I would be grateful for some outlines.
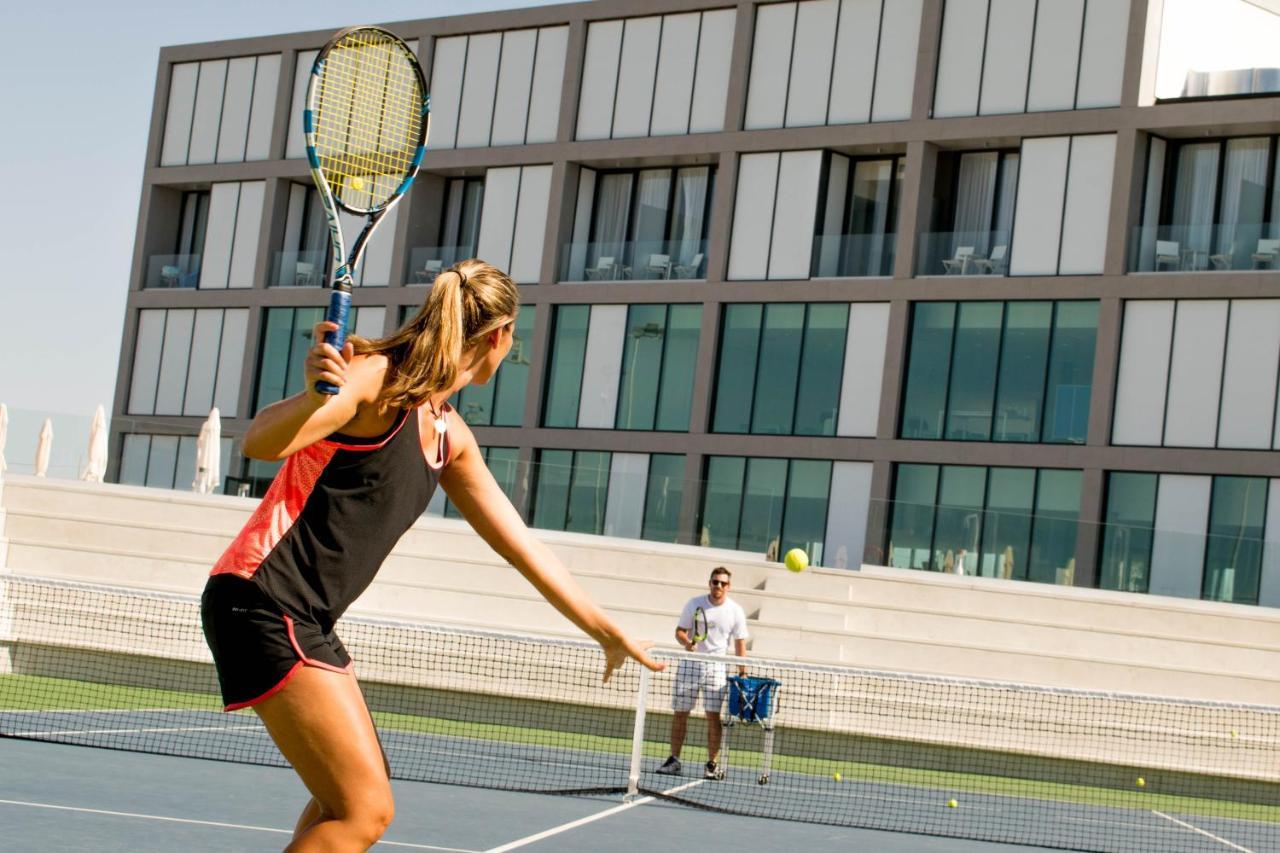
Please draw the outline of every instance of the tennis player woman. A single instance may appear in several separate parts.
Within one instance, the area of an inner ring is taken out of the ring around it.
[[[485,465],[473,434],[445,401],[465,385],[488,383],[511,348],[519,289],[506,274],[479,260],[467,260],[440,274],[420,312],[397,333],[380,340],[352,339],[341,352],[317,342],[305,360],[306,391],[265,408],[255,418],[242,444],[246,457],[285,461],[256,512],[214,567],[201,603],[204,630],[215,660],[227,711],[252,706],[313,796],[298,820],[289,851],[364,850],[376,842],[394,817],[387,763],[347,654],[334,631],[335,622],[370,582],[398,539],[422,513],[439,485],[479,534],[530,581],[550,603],[604,648],[606,680],[629,657],[654,670],[662,669],[586,595],[550,550],[533,537]],[[337,396],[324,396],[313,389],[318,379],[340,386]],[[335,326],[323,322],[315,326],[316,341]]]

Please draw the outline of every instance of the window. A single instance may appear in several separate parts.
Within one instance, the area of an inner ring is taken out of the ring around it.
[[[684,492],[685,456],[681,454],[652,454],[650,458],[642,523],[642,538],[649,541],[677,542],[679,533],[679,519]]]
[[[823,558],[832,465],[831,461],[713,456],[707,459],[706,482],[701,515],[699,541],[703,545],[755,552],[775,561],[793,547],[804,548],[813,564],[819,564]]]
[[[819,198],[820,215],[812,264],[814,277],[892,276],[896,225],[904,165],[902,158],[855,159],[829,151],[825,157],[825,198]]]
[[[1087,434],[1098,308],[1096,302],[939,302],[917,304],[914,311],[900,438],[1084,444]]]
[[[896,467],[887,543],[889,566],[1068,585],[1074,582],[1076,536],[1080,501],[1081,471],[903,464]]]
[[[193,288],[199,285],[201,264],[209,218],[210,190],[199,190],[182,192],[177,232],[173,247],[173,255],[151,255],[145,287],[150,288]]]
[[[538,528],[600,534],[604,532],[611,460],[612,454],[605,452],[542,450],[539,454],[532,519],[532,526]]]
[[[1214,476],[1208,527],[1202,594],[1204,599],[1251,604],[1258,604],[1267,509],[1268,482],[1266,478],[1250,477]]]
[[[476,256],[484,191],[484,178],[451,178],[447,183],[436,245],[414,247],[410,253],[408,284],[431,284],[440,273],[456,263]]]
[[[254,412],[260,411],[265,406],[298,393],[304,389],[303,366],[306,354],[313,346],[313,326],[324,318],[325,309],[320,307],[307,308],[272,308],[267,310],[263,331],[257,374]],[[379,307],[351,308],[348,320],[348,329],[367,338],[380,337],[386,309]]]
[[[224,417],[236,417],[240,391],[240,375],[248,316],[248,309],[143,309],[139,315],[127,413],[133,415],[206,416],[215,405]]]
[[[548,361],[548,375],[547,390],[543,410],[543,425],[549,427],[576,427],[578,420],[579,396],[581,391],[582,375],[591,310],[590,306],[557,306],[553,317],[551,357]]]
[[[134,434],[125,435],[118,479],[119,484],[134,485],[189,491],[196,476],[197,436]],[[227,479],[226,472],[237,466],[232,456],[233,440],[229,437],[223,437],[220,442],[220,456],[223,480],[217,492],[223,493]]]
[[[512,348],[491,381],[485,385],[468,385],[457,394],[452,402],[455,408],[469,425],[496,426],[520,426],[523,421],[525,395],[531,363],[531,347],[536,314],[536,305],[520,309],[515,326]]]
[[[326,282],[332,264],[330,253],[331,244],[327,218],[317,190],[313,187],[295,183],[290,185],[288,206],[282,250],[276,253],[272,282],[273,286],[323,286]]]
[[[775,303],[771,304],[734,304],[725,307],[712,420],[712,432],[787,435],[836,435],[845,347],[850,308],[844,303]]]
[[[1108,478],[1105,521],[1099,575],[1100,588],[1135,592],[1146,592],[1150,579],[1158,480],[1158,475],[1137,473],[1111,473]]]
[[[921,235],[918,275],[1003,275],[1007,273],[1021,157],[1017,149],[992,151],[944,152],[939,155],[931,231]]]

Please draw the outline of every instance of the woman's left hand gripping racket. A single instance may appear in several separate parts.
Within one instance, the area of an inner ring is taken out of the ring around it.
[[[316,57],[308,87],[304,120],[307,157],[328,219],[333,251],[332,293],[326,319],[339,327],[326,335],[325,341],[341,352],[345,343],[353,274],[371,234],[388,211],[409,189],[423,157],[429,126],[429,102],[422,71],[413,53],[401,39],[380,28],[364,26],[345,29],[336,34]],[[368,217],[365,225],[346,254],[338,209]],[[320,394],[337,395],[338,386],[319,380],[314,387]]]

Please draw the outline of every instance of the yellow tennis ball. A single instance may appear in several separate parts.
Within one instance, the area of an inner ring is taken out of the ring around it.
[[[1137,787],[1145,787],[1146,782],[1143,777],[1138,777],[1135,783]]]
[[[833,773],[832,779],[836,782],[842,782],[842,776],[839,772]]]
[[[1238,732],[1235,730],[1231,730],[1230,735],[1230,737],[1234,739],[1238,737]]]
[[[351,188],[355,190],[360,190],[363,186],[363,179],[357,176],[358,177],[352,177],[350,181]]]
[[[947,805],[950,808],[958,808],[958,802],[955,798],[948,800]]]
[[[787,552],[784,558],[784,563],[789,570],[796,573],[803,571],[809,564],[809,560],[808,556],[804,550],[799,548],[793,548]]]

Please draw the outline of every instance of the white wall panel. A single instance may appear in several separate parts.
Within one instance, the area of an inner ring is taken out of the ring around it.
[[[167,313],[155,407],[155,415],[181,415],[189,355],[191,350],[194,309],[169,309]]]
[[[1158,220],[1162,196],[1161,186],[1163,178],[1167,144],[1164,139],[1152,135],[1148,137],[1149,151],[1146,178],[1146,186],[1142,221],[1145,225],[1140,232],[1139,253],[1140,262],[1138,269],[1142,271],[1153,271],[1155,264],[1155,251],[1159,229],[1153,226]]]
[[[561,94],[563,83],[568,30],[567,26],[541,28],[538,32],[536,56],[525,139],[526,143],[550,142],[555,140],[559,121]]]
[[[881,0],[843,0],[840,10],[827,120],[830,124],[853,123],[869,122],[875,79],[876,52],[880,33],[880,16]]]
[[[772,233],[774,203],[777,184],[779,161],[779,153],[753,153],[740,156],[728,270],[728,279],[763,279],[767,277],[770,241]]]
[[[794,42],[800,48],[793,51],[785,114],[785,125],[789,127],[822,125],[826,123],[827,107],[830,90],[839,5],[837,0],[807,0],[798,4],[795,25]]]
[[[385,326],[386,308],[381,306],[364,306],[359,309],[356,323],[353,332],[367,339],[381,338]]]
[[[220,162],[244,162],[256,64],[255,57],[239,57],[229,61],[227,71],[216,159]]]
[[[584,275],[590,233],[591,215],[597,176],[597,171],[584,166],[580,168],[578,189],[576,201],[572,245],[569,260],[569,275],[572,280],[581,279]]]
[[[591,309],[590,321],[585,352],[578,420],[578,428],[595,428],[612,429],[615,421],[618,389],[624,344],[626,336],[627,305],[593,305]]]
[[[539,281],[549,205],[549,196],[552,166],[523,166],[519,195],[518,208],[512,246],[509,274],[516,281],[522,283],[534,283]]]
[[[687,133],[695,77],[700,17],[698,13],[665,16],[663,20],[649,131],[651,135],[672,135]]]
[[[1112,438],[1112,443],[1118,445],[1157,446],[1161,445],[1173,327],[1174,302],[1170,300],[1128,301],[1125,306]]]
[[[793,47],[793,35],[797,10],[795,2],[758,6],[745,119],[745,129],[774,128],[782,127],[786,105],[789,71]]]
[[[1280,363],[1280,300],[1235,300],[1231,303],[1223,381],[1221,411],[1217,439],[1217,447],[1267,449],[1271,447],[1273,413],[1276,405],[1277,368]]]
[[[1014,275],[1054,275],[1057,271],[1070,137],[1047,137],[1023,140],[1020,166],[1010,272]]]
[[[182,165],[186,163],[199,69],[199,63],[182,63],[171,66],[170,86],[166,114],[165,132],[160,162],[161,166]]]
[[[1215,445],[1224,353],[1228,300],[1180,300],[1176,308],[1164,437],[1165,446],[1198,447],[1211,447]]]
[[[895,0],[884,4],[880,36],[871,121],[891,121],[908,119],[911,114],[917,56],[919,48],[922,7],[922,0]]]
[[[1080,43],[1085,0],[1054,0],[1038,4],[1027,107],[1028,111],[1070,110],[1074,104]]]
[[[1129,0],[1088,0],[1084,23],[1076,104],[1077,108],[1116,106],[1120,104],[1125,48],[1128,32]]]
[[[1159,478],[1151,574],[1148,592],[1155,594],[1199,599],[1202,587],[1204,549],[1211,495],[1212,477],[1162,474]]]
[[[206,416],[212,406],[222,328],[223,313],[222,309],[197,309],[195,313],[194,327],[190,345],[190,354],[186,382],[186,391],[182,414],[189,416]]]
[[[537,30],[529,29],[506,32],[503,36],[495,101],[493,105],[492,131],[490,145],[524,144],[536,54]]]
[[[396,229],[397,214],[403,208],[398,205],[388,211],[383,220],[367,244],[362,258],[360,284],[364,286],[386,286],[390,284],[392,251]]]
[[[934,98],[933,117],[973,116],[977,114],[982,68],[982,60],[988,7],[987,0],[948,0],[945,6]]]
[[[128,413],[146,415],[154,413],[154,408],[165,322],[165,310],[140,310],[136,337],[129,398],[127,409]]]
[[[228,63],[226,59],[200,62],[200,71],[196,94],[194,114],[187,162],[192,165],[214,163],[222,108],[224,88]]]
[[[311,67],[318,54],[318,50],[300,51],[296,56],[293,87],[290,111],[290,127],[286,144],[286,158],[305,158],[305,143],[302,124],[302,115]],[[436,144],[435,123],[437,119],[436,100],[436,91],[432,89],[432,119],[433,123],[432,144]]]
[[[1265,534],[1259,596],[1259,604],[1263,606],[1280,607],[1280,479],[1271,479],[1269,486]]]
[[[249,311],[248,309],[228,309],[224,313],[216,384],[214,394],[214,402],[223,417],[236,417],[237,413],[241,374],[244,355]]]
[[[484,198],[477,242],[477,256],[502,269],[510,271],[511,249],[514,234],[521,167],[488,168],[485,179]]]
[[[654,93],[654,86],[662,22],[662,17],[629,18],[625,23],[613,118],[612,137],[617,138],[648,136]]]
[[[429,83],[431,98],[431,121],[430,146],[437,148],[452,148],[456,145],[463,90],[463,79],[468,50],[468,36],[439,38],[435,42],[432,74]]]
[[[576,139],[606,139],[611,135],[618,65],[622,44],[623,20],[591,22],[588,30],[583,69],[576,135]]]
[[[769,279],[802,279],[810,276],[822,158],[822,151],[794,151],[782,153],[778,176],[779,191],[775,205],[773,231],[769,260]]]
[[[736,9],[724,9],[703,13],[697,53],[697,60],[689,132],[716,132],[724,129],[724,113],[727,96],[730,61],[736,18]]]
[[[866,522],[869,513],[872,470],[872,463],[840,461],[833,463],[828,504],[828,515],[822,565],[828,568],[857,569],[861,566],[865,543]]]
[[[1036,0],[990,0],[987,36],[979,109],[982,115],[1017,113],[1025,111],[1032,42],[1036,15]]]
[[[850,158],[836,152],[830,152],[826,180],[825,205],[819,225],[819,233],[826,238],[834,236],[838,238],[844,231],[843,219],[846,208]],[[818,256],[814,261],[819,275],[826,275],[837,268],[842,250],[843,239],[824,239],[817,243]]]
[[[889,303],[856,303],[851,305],[844,362],[837,430],[837,436],[875,437],[877,429],[890,308]]]
[[[498,70],[502,39],[502,33],[485,33],[469,36],[456,143],[459,148],[488,146],[493,121]]]
[[[254,161],[270,159],[270,139],[273,125],[281,59],[279,54],[257,56],[255,76],[245,155],[245,160]]]
[[[233,182],[212,184],[204,250],[201,262],[200,289],[220,289],[227,288],[239,196],[240,184]]]
[[[1072,139],[1063,216],[1059,267],[1058,274],[1101,274],[1104,267],[1116,142],[1115,134],[1076,136]]]
[[[641,538],[650,454],[622,453],[616,452],[612,454],[606,509],[604,535],[636,539]]]
[[[264,205],[265,181],[241,182],[228,276],[227,286],[234,288],[252,288]]]

